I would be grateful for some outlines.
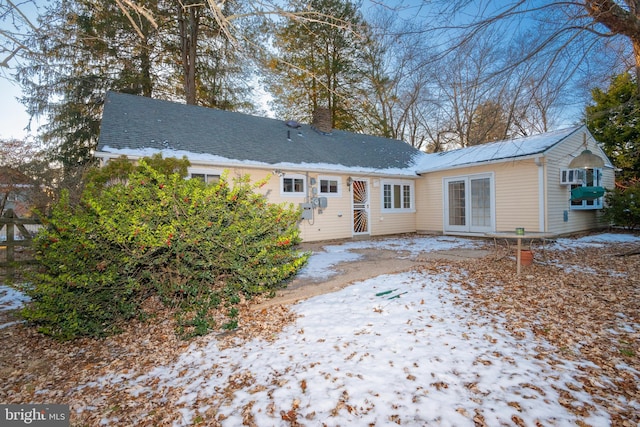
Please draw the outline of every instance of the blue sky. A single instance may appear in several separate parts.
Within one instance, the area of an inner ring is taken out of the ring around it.
[[[15,99],[21,96],[21,91],[18,85],[10,81],[9,77],[12,70],[0,69],[0,139],[17,138],[21,139],[27,136],[27,132],[25,128],[29,123],[29,117],[25,110],[24,106]],[[403,12],[411,15],[420,15],[425,12],[424,3],[420,0],[408,0],[402,1],[399,0],[386,3],[380,3],[391,7],[398,4],[403,4],[406,8]],[[24,6],[29,3],[23,3],[22,9],[26,12],[30,19],[34,19],[35,15],[33,7]],[[578,114],[572,114],[567,111],[565,115],[568,117],[570,122],[574,121]],[[49,2],[47,0],[34,0],[35,3],[41,6]],[[473,16],[476,12],[472,7],[469,11],[469,15]],[[31,132],[37,131],[37,127],[35,124]],[[574,109],[573,107],[567,107],[568,111]],[[581,110],[584,106],[577,107]],[[0,52],[3,56],[5,52]],[[423,4],[422,8],[418,7]]]
[[[28,133],[23,129],[29,124],[29,117],[23,105],[18,102],[16,98],[22,95],[19,85],[11,80],[11,74],[15,71],[10,69],[0,68],[0,139],[18,138],[20,139],[25,137]],[[48,3],[48,0],[33,0],[33,2],[23,1],[13,3],[20,5],[20,10],[31,20],[35,23],[37,14],[34,4],[40,7]],[[16,30],[0,21],[0,24],[5,30],[14,31]],[[8,54],[7,52],[0,52],[0,61],[5,59]],[[15,61],[11,61],[9,65],[16,66]]]
[[[15,84],[0,76],[0,92],[2,96],[0,103],[0,139],[20,138],[24,138],[27,134],[24,128],[28,125],[29,117],[25,110],[24,106],[15,99],[21,95],[21,89]]]

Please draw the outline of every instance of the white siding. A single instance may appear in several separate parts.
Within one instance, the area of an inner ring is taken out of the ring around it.
[[[603,225],[599,219],[602,210],[572,210],[570,206],[570,186],[560,184],[560,170],[568,168],[570,161],[584,150],[583,133],[579,132],[568,138],[548,151],[545,161],[547,192],[547,208],[546,212],[547,230],[552,233],[561,234],[566,234],[598,228]],[[614,188],[614,172],[610,165],[609,161],[605,157],[605,167],[603,171],[603,179],[605,188]],[[587,132],[587,148],[597,155],[604,156],[592,137]]]

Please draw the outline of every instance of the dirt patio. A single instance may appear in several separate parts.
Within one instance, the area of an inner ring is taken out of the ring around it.
[[[322,294],[336,291],[356,282],[385,274],[393,274],[408,271],[416,268],[428,260],[454,261],[475,260],[481,262],[488,257],[494,257],[493,241],[486,241],[486,247],[470,249],[462,248],[424,252],[412,257],[408,251],[403,251],[372,249],[356,249],[351,251],[363,256],[355,261],[343,262],[335,265],[336,274],[327,279],[296,278],[283,289],[278,290],[275,297],[264,302],[256,307],[260,309],[273,305],[288,304]],[[300,250],[307,252],[321,252],[323,247],[331,245],[338,245],[347,241],[331,241],[318,243],[305,243],[300,246]]]

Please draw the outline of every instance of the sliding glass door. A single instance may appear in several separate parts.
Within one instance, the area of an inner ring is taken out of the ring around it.
[[[444,232],[460,232],[477,233],[494,231],[494,215],[493,179],[491,175],[480,175],[452,178],[445,178],[444,183],[444,220]]]

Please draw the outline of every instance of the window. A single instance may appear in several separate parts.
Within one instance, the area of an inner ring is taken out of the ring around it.
[[[337,177],[319,177],[319,184],[320,182],[319,189],[320,195],[327,196],[336,196],[340,195],[341,191],[340,184],[341,180]]]
[[[584,178],[582,183],[574,184],[570,186],[571,190],[580,187],[602,187],[602,168],[595,168],[593,169],[585,169]],[[603,197],[599,197],[595,199],[571,200],[570,203],[571,209],[578,210],[603,209]]]
[[[413,203],[413,182],[403,181],[384,181],[382,187],[382,198],[383,210],[390,211],[404,212],[413,211],[414,207]]]
[[[195,173],[191,173],[190,176],[193,179],[198,179],[206,183],[210,184],[219,182],[220,178],[220,174]]]
[[[444,203],[444,232],[450,232],[479,233],[493,231],[495,227],[495,208],[493,174],[475,174],[470,176],[448,177],[443,179]]]
[[[281,194],[289,196],[306,196],[305,179],[304,175],[286,175],[281,178]]]

